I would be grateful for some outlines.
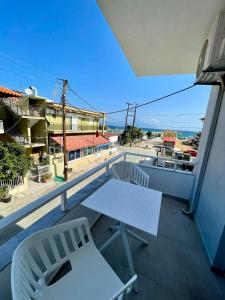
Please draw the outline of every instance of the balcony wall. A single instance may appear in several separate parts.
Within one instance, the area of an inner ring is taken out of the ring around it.
[[[195,217],[211,262],[213,264],[218,268],[224,271],[225,269],[225,233],[225,203],[224,199],[225,189],[225,143],[224,130],[225,108],[225,96],[223,96],[222,104],[221,105],[215,132],[206,167],[205,173],[200,191],[199,200]],[[203,133],[204,133],[204,144],[207,145],[207,140],[209,132],[208,127],[210,126],[214,109],[218,104],[218,87],[213,87],[208,106]]]
[[[150,179],[150,188],[160,191],[168,195],[181,198],[185,200],[190,200],[191,198],[194,179],[194,177],[193,173],[189,172],[176,171],[164,168],[154,167],[155,166],[149,167],[138,165],[149,175]]]

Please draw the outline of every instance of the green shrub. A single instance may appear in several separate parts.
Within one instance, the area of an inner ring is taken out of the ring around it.
[[[26,151],[24,147],[16,143],[10,142],[6,143],[0,142],[0,180],[4,180],[13,179],[17,177],[18,175],[24,177],[29,169],[31,165],[31,160],[30,156],[26,153]]]

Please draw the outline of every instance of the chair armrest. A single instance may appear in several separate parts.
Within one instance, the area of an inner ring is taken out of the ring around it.
[[[134,283],[137,279],[137,275],[135,274],[119,291],[111,298],[109,299],[112,300],[122,300],[124,295],[129,293],[132,289],[132,287]]]

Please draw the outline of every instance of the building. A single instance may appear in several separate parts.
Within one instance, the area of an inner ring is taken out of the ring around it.
[[[27,153],[31,155],[36,163],[41,156],[43,152],[47,152],[48,146],[47,129],[47,125],[45,117],[45,103],[46,99],[42,97],[35,95],[27,95],[13,91],[3,87],[1,87],[0,92],[0,103],[1,101],[0,111],[1,119],[3,123],[4,127],[4,136],[1,136],[1,140],[2,139],[10,141],[14,141],[22,145],[27,149]]]
[[[52,175],[63,175],[63,126],[62,105],[45,98],[37,95],[37,91],[34,87],[30,87],[29,95],[17,92],[4,87],[0,87],[0,100],[1,104],[0,109],[0,129],[2,132],[0,139],[4,141],[14,141],[24,146],[27,150],[27,152],[33,159],[34,164],[37,165],[41,162],[48,164]],[[104,137],[105,119],[105,113],[101,112],[96,112],[67,105],[66,108],[66,118],[67,148],[69,164],[69,169],[71,172],[80,167],[85,167],[97,159],[108,156],[111,151],[104,151],[111,148],[112,144],[108,138]]]
[[[173,149],[175,145],[176,141],[176,138],[172,137],[163,137],[163,145],[167,147],[169,147]]]
[[[108,138],[111,144],[112,145],[116,145],[118,143],[119,135],[121,134],[117,133],[105,132],[104,135],[104,137]]]

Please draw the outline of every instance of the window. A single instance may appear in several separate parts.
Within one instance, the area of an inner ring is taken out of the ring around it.
[[[109,144],[104,144],[97,147],[98,148],[98,152],[101,151],[108,149],[109,149]]]
[[[82,156],[87,156],[88,154],[88,148],[83,148],[82,152]]]
[[[77,159],[81,157],[81,150],[79,149],[77,150],[71,151],[69,152],[68,159],[69,161]]]
[[[93,152],[93,147],[88,147],[87,149],[88,155],[91,155]]]

